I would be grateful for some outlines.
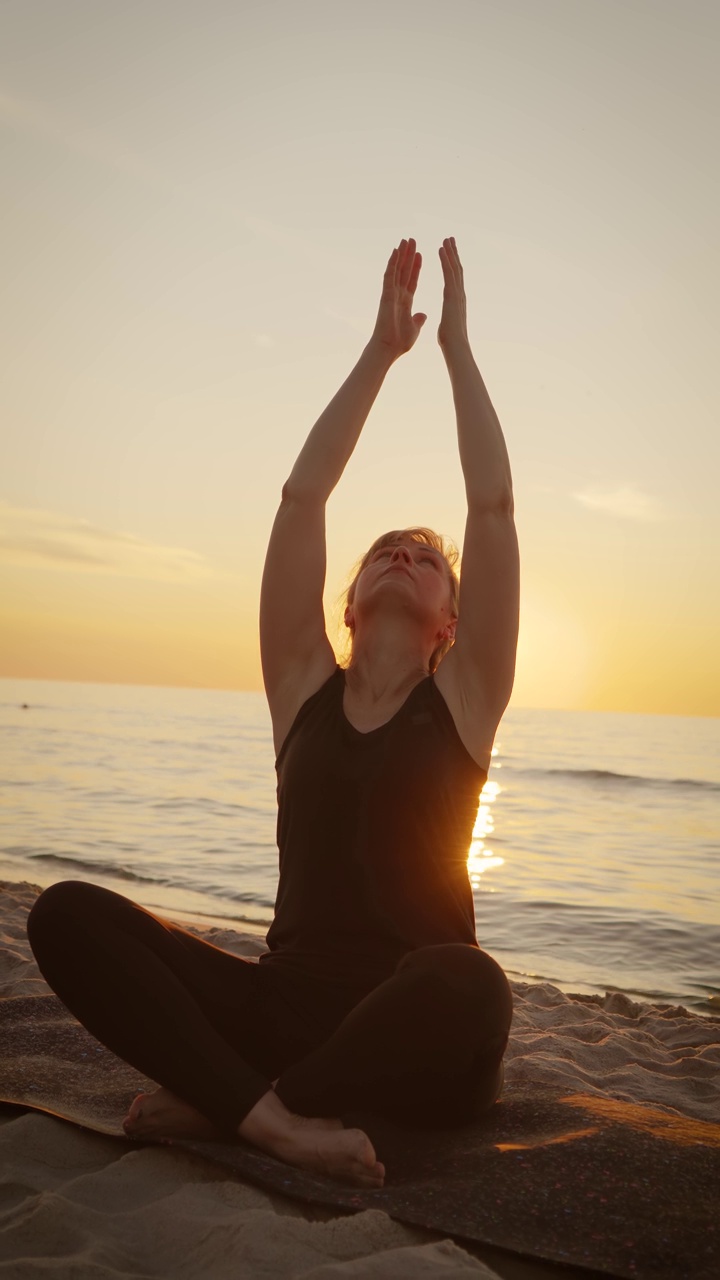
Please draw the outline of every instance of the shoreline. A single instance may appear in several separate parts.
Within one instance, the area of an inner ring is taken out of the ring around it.
[[[203,935],[212,930],[223,936],[227,934],[248,935],[256,944],[264,942],[272,919],[260,922],[200,909],[139,901],[145,895],[132,893],[132,885],[114,878],[74,874],[41,876],[48,884],[37,884],[37,868],[31,866],[27,869],[34,879],[17,879],[18,868],[0,856],[0,884],[15,885],[32,885],[38,892],[61,879],[85,879],[89,882],[101,884],[129,898],[148,910]],[[504,958],[501,950],[487,946],[489,951],[505,971],[511,983],[549,984],[569,996],[600,998],[616,994],[635,1002],[684,1008],[689,1013],[703,1018],[720,1016],[720,994],[691,997],[675,997],[659,990],[649,991],[633,985],[621,986],[606,980],[595,983],[585,980],[570,980],[514,969]],[[222,947],[224,942],[215,942]]]

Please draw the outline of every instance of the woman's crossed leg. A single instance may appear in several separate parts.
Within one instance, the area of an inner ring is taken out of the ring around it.
[[[27,928],[42,974],[71,1011],[106,1046],[162,1086],[136,1100],[126,1120],[126,1132],[137,1137],[220,1136],[218,1131],[235,1133],[286,1162],[368,1186],[382,1186],[384,1169],[362,1130],[342,1128],[340,1114],[366,1108],[415,1123],[463,1122],[491,1103],[499,1090],[501,1063],[512,1011],[509,987],[500,967],[480,950],[466,946],[429,947],[407,954],[393,976],[363,999],[322,1043],[285,1000],[274,1001],[254,962],[230,955],[109,891],[83,882],[66,882],[45,891],[33,907]]]
[[[293,1114],[274,1094],[271,1077],[314,1043],[285,1000],[269,1008],[265,990],[261,993],[257,964],[218,949],[109,890],[82,882],[65,882],[46,889],[33,906],[28,921],[28,935],[43,977],[75,1016],[103,1044],[161,1086],[155,1093],[141,1095],[132,1105],[124,1126],[129,1136],[159,1138],[238,1135],[288,1163],[365,1186],[382,1186],[384,1171],[367,1136],[359,1130],[345,1130],[340,1121]]]

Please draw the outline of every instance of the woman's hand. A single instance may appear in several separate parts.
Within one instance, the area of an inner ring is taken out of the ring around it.
[[[412,348],[428,316],[422,313],[411,314],[412,303],[418,280],[422,259],[420,254],[416,252],[416,241],[412,238],[408,240],[403,239],[391,255],[384,275],[382,293],[378,314],[371,341],[379,346],[394,360]]]
[[[463,272],[454,238],[449,238],[444,240],[439,252],[444,278],[443,309],[437,335],[438,341],[444,353],[454,350],[461,346],[469,347],[467,328],[466,301]]]

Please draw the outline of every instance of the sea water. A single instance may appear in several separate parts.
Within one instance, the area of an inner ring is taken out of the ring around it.
[[[698,1012],[718,1012],[720,1001],[720,720],[509,708],[500,727],[468,857],[480,945],[496,957],[513,979],[552,982],[568,992],[595,993],[618,989],[634,998],[684,1005]],[[271,920],[277,885],[276,806],[274,755],[267,703],[261,693],[0,680],[0,878],[46,886],[60,879],[84,879],[105,885],[162,914],[264,934]]]

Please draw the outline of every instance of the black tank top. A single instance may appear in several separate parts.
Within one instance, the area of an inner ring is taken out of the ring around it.
[[[444,943],[476,944],[474,910],[467,861],[481,790],[488,776],[463,746],[447,705],[431,675],[418,683],[390,722],[365,734],[352,727],[343,710],[345,671],[338,666],[332,676],[301,707],[277,757],[279,880],[274,919],[267,936],[268,951],[260,961],[289,965],[295,971],[369,989],[391,974],[402,955],[421,946]]]

